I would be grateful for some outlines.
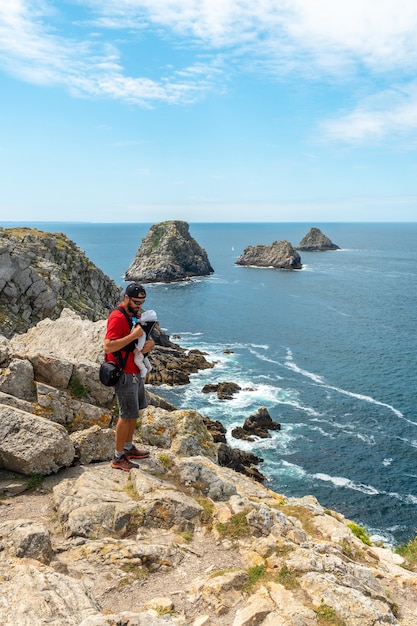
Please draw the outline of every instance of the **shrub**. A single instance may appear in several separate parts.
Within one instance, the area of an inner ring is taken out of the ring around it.
[[[370,538],[366,531],[365,527],[362,527],[358,525],[353,522],[352,522],[347,525],[356,537],[362,541],[365,544],[369,546],[372,545],[371,539]]]
[[[226,537],[230,538],[235,539],[242,536],[246,536],[250,534],[250,528],[246,518],[248,511],[243,511],[236,514],[232,515],[230,519],[225,523],[218,522],[216,526],[219,533],[222,537]]]
[[[395,552],[397,553],[405,559],[406,563],[405,567],[413,571],[417,564],[417,536],[411,540],[406,544],[402,544],[396,547]]]

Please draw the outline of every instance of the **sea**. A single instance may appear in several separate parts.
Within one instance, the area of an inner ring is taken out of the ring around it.
[[[180,283],[147,285],[146,307],[156,310],[161,327],[184,348],[202,350],[215,367],[192,375],[189,385],[149,388],[179,408],[193,408],[226,426],[228,443],[263,458],[260,468],[272,490],[287,497],[315,496],[322,506],[338,511],[364,528],[373,540],[391,546],[407,542],[417,535],[417,223],[189,223],[190,234],[206,251],[215,273]],[[124,276],[152,223],[116,223],[24,222],[26,226],[67,234],[87,256],[119,285],[125,285]],[[238,266],[235,262],[247,246],[289,240],[295,247],[314,225],[341,248],[326,252],[300,252],[303,268],[295,271]],[[230,431],[263,406],[282,429],[271,433],[271,438],[247,442],[234,439]],[[216,394],[202,394],[204,384],[233,380],[242,388],[231,400],[219,400]],[[7,222],[4,227],[23,224]]]

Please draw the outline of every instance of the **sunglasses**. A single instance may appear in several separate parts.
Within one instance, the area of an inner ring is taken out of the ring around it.
[[[134,304],[139,305],[143,303],[145,301],[146,297],[145,295],[144,297],[140,298],[131,298],[130,296],[130,299]]]

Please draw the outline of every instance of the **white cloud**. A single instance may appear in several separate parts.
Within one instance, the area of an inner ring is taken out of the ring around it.
[[[27,0],[11,0],[7,6],[0,4],[0,62],[7,71],[26,81],[41,84],[61,84],[67,88],[75,95],[100,97],[107,97],[144,105],[160,101],[175,103],[193,102],[211,87],[211,80],[220,73],[218,59],[210,59],[206,64],[199,62],[169,76],[155,80],[145,77],[137,77],[127,76],[120,62],[120,57],[115,45],[104,44],[95,37],[89,40],[68,38],[55,34],[51,26],[46,27],[37,9]]]
[[[417,128],[417,84],[412,84],[403,89],[390,90],[366,99],[352,111],[346,114],[322,124],[322,130],[326,138],[357,143],[368,139],[382,140],[394,134],[398,136],[403,135],[410,145],[414,139],[408,134],[414,128],[414,135]]]
[[[78,96],[105,97],[145,106],[159,102],[190,103],[215,90],[218,94],[227,82],[227,71],[266,73],[282,78],[294,73],[310,80],[329,80],[337,74],[338,80],[351,81],[353,98],[355,75],[371,84],[382,78],[389,85],[394,77],[397,82],[402,81],[404,93],[394,101],[376,105],[369,100],[357,103],[353,110],[323,125],[326,137],[353,140],[368,138],[382,138],[390,132],[404,132],[417,127],[415,93],[406,83],[414,79],[417,60],[417,3],[413,0],[243,0],[79,0],[75,3],[77,21],[70,21],[64,12],[70,6],[48,0],[0,0],[0,64],[9,72],[24,80],[44,84],[60,84]],[[141,37],[146,30],[148,37],[157,38],[173,50],[171,66],[148,66],[146,73],[140,61]],[[126,41],[135,48],[135,75],[126,69],[121,48]],[[117,32],[117,39],[107,41]],[[66,25],[71,35],[62,30]]]

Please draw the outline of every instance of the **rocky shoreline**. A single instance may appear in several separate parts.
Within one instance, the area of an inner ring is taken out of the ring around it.
[[[0,623],[15,626],[170,626],[372,626],[393,624],[415,626],[417,610],[417,576],[400,556],[387,548],[370,544],[359,527],[337,512],[322,507],[313,496],[293,498],[271,492],[258,468],[262,460],[227,444],[223,424],[212,421],[191,408],[180,410],[148,390],[149,407],[143,411],[136,441],[150,449],[150,457],[128,473],[111,469],[109,461],[113,453],[116,412],[114,389],[102,386],[98,378],[105,324],[92,300],[84,316],[65,306],[63,297],[50,317],[22,319],[26,327],[19,335],[11,331],[24,309],[23,287],[13,261],[7,266],[13,287],[15,312],[2,308],[7,334],[0,335]],[[149,384],[158,385],[187,384],[190,373],[213,366],[200,352],[183,350],[158,328]],[[255,415],[249,416],[237,434],[243,438],[269,437],[269,430],[280,428],[261,407]],[[240,389],[231,381],[201,390],[226,400]],[[66,293],[66,286],[53,283],[54,269],[41,279],[45,293],[56,287],[58,295]],[[77,259],[71,247],[71,262],[61,259],[71,273],[89,262],[84,258]],[[41,289],[33,302],[44,302]],[[31,257],[30,268],[39,264]]]
[[[151,457],[129,473],[112,470],[109,463],[114,447],[114,399],[112,389],[99,385],[98,373],[105,322],[86,321],[66,309],[56,321],[45,319],[25,334],[1,340],[0,425],[0,493],[0,571],[3,599],[0,605],[0,623],[37,626],[52,623],[58,626],[122,626],[171,624],[181,626],[317,625],[374,626],[381,624],[414,625],[417,606],[417,575],[401,566],[403,559],[387,548],[366,545],[351,531],[350,522],[337,512],[324,509],[312,496],[296,499],[271,492],[256,473],[256,464],[248,463],[241,474],[228,467],[233,449],[223,443],[221,425],[212,423],[194,410],[178,410],[150,393],[150,406],[143,413],[137,441],[151,449]],[[278,428],[261,410],[244,425],[250,437],[253,425]]]

